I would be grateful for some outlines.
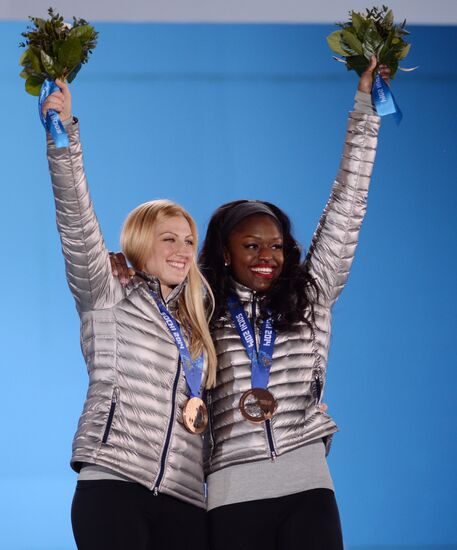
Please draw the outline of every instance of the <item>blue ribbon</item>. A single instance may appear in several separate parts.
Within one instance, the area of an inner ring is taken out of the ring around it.
[[[239,300],[235,296],[230,296],[228,300],[228,307],[233,321],[250,360],[251,364],[251,388],[262,388],[266,389],[268,385],[276,337],[276,332],[273,327],[271,317],[264,320],[261,330],[259,351],[257,353],[255,335],[253,329]]]
[[[185,342],[180,328],[177,322],[168,311],[156,293],[150,292],[155,301],[162,317],[177,346],[180,356],[181,362],[183,366],[186,380],[190,393],[190,397],[201,397],[201,386],[203,374],[203,367],[204,359],[202,354],[195,360],[192,359],[190,352]]]
[[[390,88],[378,72],[374,80],[372,90],[372,97],[377,112],[379,116],[384,116],[393,114],[398,125],[401,121],[403,116],[401,111],[397,104]]]
[[[67,133],[62,123],[58,114],[55,110],[49,109],[47,112],[46,117],[43,116],[42,109],[44,102],[49,95],[61,89],[52,81],[47,78],[43,83],[40,92],[38,103],[39,115],[42,123],[46,130],[50,132],[54,142],[57,148],[69,147],[69,141]]]

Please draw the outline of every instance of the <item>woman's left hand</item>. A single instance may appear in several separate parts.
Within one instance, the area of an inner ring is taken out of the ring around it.
[[[135,275],[135,269],[129,268],[125,257],[122,252],[114,253],[110,252],[109,257],[110,260],[112,273],[114,277],[118,278],[122,286],[126,286],[130,282],[131,278]]]
[[[371,94],[372,86],[373,86],[374,72],[377,66],[377,58],[373,55],[369,66],[364,72],[361,76],[359,82],[358,86],[358,90],[367,93]],[[388,85],[390,82],[390,76],[391,72],[389,68],[385,65],[379,65],[378,69],[381,76]]]

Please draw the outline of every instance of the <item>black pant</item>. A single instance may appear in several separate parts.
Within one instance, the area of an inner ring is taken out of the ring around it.
[[[182,550],[208,550],[206,512],[205,510],[166,495],[160,494],[156,496],[149,490],[139,484],[114,480],[101,480],[97,481],[78,481],[72,505],[72,523],[74,536],[79,550]]]
[[[269,550],[343,550],[343,546],[339,514],[333,491],[326,489],[315,489],[283,497],[245,502],[218,507],[209,512],[209,524],[210,544],[212,550],[250,550],[254,549]]]

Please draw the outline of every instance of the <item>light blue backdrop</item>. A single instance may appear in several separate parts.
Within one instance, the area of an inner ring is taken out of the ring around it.
[[[421,65],[416,73],[399,75],[393,86],[405,118],[400,126],[384,119],[367,217],[349,285],[336,307],[326,400],[342,431],[335,438],[330,460],[348,546],[409,544],[414,550],[425,544],[457,544],[456,511],[456,314],[456,176],[457,67],[454,59],[457,28],[412,27],[412,49],[406,65]],[[87,170],[97,211],[109,247],[117,250],[119,229],[126,214],[139,203],[159,196],[178,200],[195,215],[202,233],[211,212],[221,203],[238,198],[258,198],[276,202],[292,216],[297,236],[307,247],[339,164],[346,119],[356,85],[356,76],[334,62],[324,40],[331,26],[255,25],[98,25],[101,43],[73,86],[74,111],[80,118]],[[38,122],[36,100],[24,93],[17,63],[22,23],[0,23],[0,77],[2,189],[1,216],[2,270],[0,442],[0,548],[10,550],[60,550],[74,548],[68,517],[75,478],[68,466],[71,442],[85,393],[86,372],[79,348],[78,320],[65,280],[45,158],[44,133]]]

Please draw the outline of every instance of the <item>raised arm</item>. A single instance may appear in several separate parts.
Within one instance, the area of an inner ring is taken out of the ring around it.
[[[62,245],[68,283],[74,297],[79,312],[110,307],[123,298],[124,292],[119,282],[112,276],[109,258],[91,200],[84,171],[82,149],[79,137],[79,124],[71,117],[71,94],[66,83],[56,81],[62,91],[51,94],[43,106],[44,111],[51,108],[59,112],[68,134],[70,143],[68,148],[56,148],[51,137],[47,135],[47,150],[49,166],[55,200],[57,223]]]
[[[319,289],[319,302],[331,306],[337,299],[348,278],[359,236],[359,232],[366,212],[368,190],[376,152],[378,132],[380,125],[380,118],[371,106],[370,94],[374,70],[377,64],[374,57],[370,66],[360,79],[354,111],[350,112],[341,162],[328,202],[321,217],[305,261],[308,271],[315,279]],[[387,69],[381,66],[381,76],[387,80],[389,75]]]

